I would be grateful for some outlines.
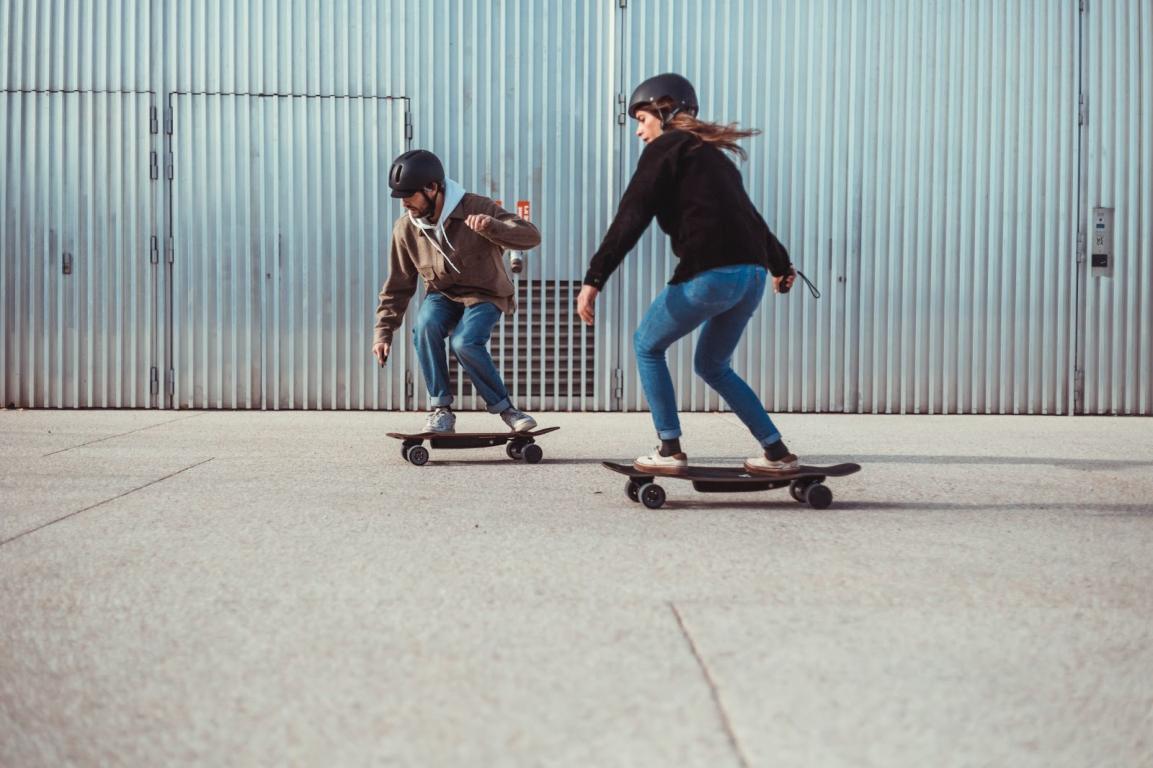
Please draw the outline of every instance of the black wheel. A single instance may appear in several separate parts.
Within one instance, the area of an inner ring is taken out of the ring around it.
[[[640,487],[639,494],[641,500],[645,507],[649,509],[657,509],[664,505],[666,498],[665,490],[660,486],[650,482]]]
[[[537,444],[530,444],[525,446],[521,451],[524,461],[530,464],[535,464],[540,462],[543,457],[543,450]]]
[[[427,449],[422,446],[416,445],[418,446],[412,446],[408,451],[408,459],[413,465],[422,466],[428,462],[429,458],[429,453]]]
[[[830,489],[826,486],[819,482],[807,487],[806,499],[810,506],[815,509],[827,509],[831,504],[833,499],[833,495]]]
[[[635,481],[630,479],[626,482],[625,491],[626,495],[633,503],[640,503],[639,490],[639,486]]]
[[[506,453],[508,457],[514,460],[520,460],[522,457],[522,453],[521,446],[516,443],[508,443],[506,446]]]
[[[793,499],[801,504],[806,502],[805,496],[806,486],[803,481],[794,480],[790,483],[789,492]]]

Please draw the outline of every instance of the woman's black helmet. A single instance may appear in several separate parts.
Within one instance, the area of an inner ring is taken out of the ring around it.
[[[665,73],[647,79],[638,85],[629,100],[628,113],[631,118],[636,118],[636,111],[640,108],[651,105],[664,98],[672,99],[674,106],[668,114],[661,114],[663,124],[682,111],[696,116],[699,109],[696,93],[691,82],[682,76],[674,73]]]
[[[426,150],[419,149],[408,151],[400,155],[393,162],[387,178],[392,198],[404,198],[412,195],[433,183],[444,185],[445,173],[441,162],[437,156]]]

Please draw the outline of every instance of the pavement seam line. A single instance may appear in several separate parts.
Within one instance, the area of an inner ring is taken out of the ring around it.
[[[668,604],[675,618],[679,628],[708,685],[710,693],[728,740],[742,768],[749,768],[750,764],[741,747],[729,716],[721,698],[719,689],[682,616],[675,603],[669,600]]]
[[[124,436],[180,421],[205,415],[203,412],[169,420],[121,433],[90,441],[48,453],[41,456],[42,458],[51,456],[115,438]]]
[[[142,485],[63,516],[22,532],[4,540],[0,540],[0,547],[52,525],[116,500],[151,486],[212,461],[216,457],[211,457],[204,460],[178,470],[155,480],[150,481]]]

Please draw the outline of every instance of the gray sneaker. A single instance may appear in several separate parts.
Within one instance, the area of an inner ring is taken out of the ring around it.
[[[537,426],[537,422],[528,414],[514,407],[509,407],[500,414],[502,419],[509,427],[512,431],[519,432],[523,432],[530,431]]]
[[[456,416],[449,407],[434,407],[427,416],[425,424],[424,432],[447,433],[451,433],[455,432],[455,426]]]

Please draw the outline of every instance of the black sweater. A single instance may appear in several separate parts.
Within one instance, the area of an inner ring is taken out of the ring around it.
[[[684,131],[670,130],[648,143],[640,157],[637,168],[623,196],[616,215],[597,252],[593,256],[583,282],[600,289],[648,227],[655,214],[661,229],[671,237],[673,251],[680,260],[669,283],[681,283],[701,272],[723,266],[752,263],[764,266],[776,277],[789,273],[790,258],[747,196],[739,170],[723,151]]]

